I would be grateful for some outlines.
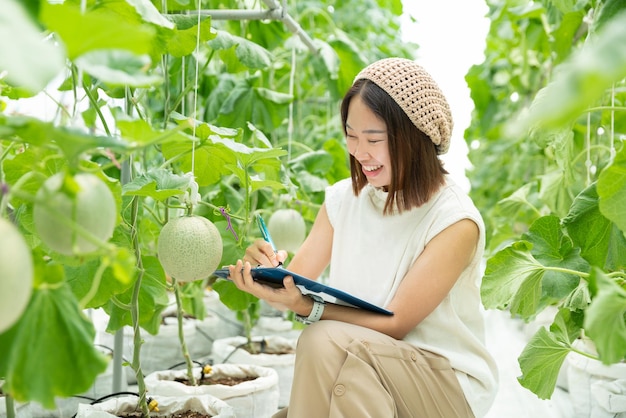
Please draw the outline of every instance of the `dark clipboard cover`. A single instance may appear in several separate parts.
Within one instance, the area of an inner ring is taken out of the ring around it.
[[[255,280],[267,285],[274,287],[282,287],[282,281],[285,276],[292,276],[296,285],[303,294],[312,294],[321,297],[325,302],[365,309],[370,311],[387,315],[393,315],[393,312],[372,304],[338,289],[330,287],[318,282],[292,272],[282,267],[257,267],[251,269],[251,275]],[[228,268],[223,268],[213,272],[216,276],[229,279],[229,272]]]

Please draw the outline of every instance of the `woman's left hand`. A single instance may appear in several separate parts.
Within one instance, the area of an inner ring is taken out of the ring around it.
[[[229,273],[231,279],[239,289],[255,296],[260,299],[264,300],[276,309],[283,310],[287,309],[300,314],[304,314],[308,315],[312,307],[312,303],[309,298],[303,296],[301,292],[296,286],[291,276],[286,276],[283,280],[284,287],[280,288],[276,288],[264,285],[254,280],[251,275],[251,263],[238,260],[236,264],[229,266]]]

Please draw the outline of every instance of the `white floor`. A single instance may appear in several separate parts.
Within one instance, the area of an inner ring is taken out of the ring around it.
[[[487,322],[487,346],[495,357],[499,367],[500,387],[495,403],[486,418],[569,418],[573,415],[569,399],[569,395],[565,390],[557,388],[550,400],[541,400],[533,393],[521,386],[516,378],[521,375],[517,359],[525,346],[527,339],[525,335],[523,322],[511,318],[508,312],[491,310],[486,312]]]

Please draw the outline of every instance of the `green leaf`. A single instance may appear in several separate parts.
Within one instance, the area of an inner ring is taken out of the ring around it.
[[[180,195],[189,189],[192,178],[186,175],[180,175],[172,173],[165,169],[152,169],[145,173],[136,177],[130,182],[123,186],[123,193],[126,195],[132,195],[150,197],[158,201],[162,201],[170,197]]]
[[[531,253],[543,266],[548,267],[562,268],[585,273],[589,270],[589,265],[580,255],[580,249],[574,248],[570,238],[563,234],[558,216],[546,216],[537,219],[531,226],[528,232],[522,235],[522,239],[529,241],[532,245]],[[546,300],[543,303],[550,303],[560,300],[576,288],[580,280],[580,275],[565,273],[561,271],[547,270],[541,283],[543,296]]]
[[[142,258],[142,263],[144,270],[140,288],[139,299],[139,326],[151,334],[157,335],[161,321],[161,312],[168,306],[169,301],[166,289],[167,285],[165,275],[157,257],[147,256]],[[114,332],[126,325],[131,326],[133,325],[130,311],[122,308],[112,302],[103,308],[110,315],[110,320],[107,327],[107,332]],[[134,286],[122,294],[118,295],[118,298],[122,303],[129,304],[131,300]]]
[[[587,311],[585,318],[585,330],[596,346],[601,361],[606,364],[616,363],[626,359],[626,290],[597,268],[592,270],[592,279],[597,285],[597,293]]]
[[[106,268],[103,273],[98,287],[94,296],[83,308],[97,308],[106,304],[113,296],[121,293],[129,289],[132,285],[136,277],[135,272],[136,262],[134,256],[126,249],[120,249],[115,260],[111,260],[111,265]],[[65,273],[66,279],[73,292],[79,300],[82,300],[91,288],[98,269],[103,261],[99,260],[92,260],[77,266],[65,266]]]
[[[169,54],[175,57],[181,57],[189,55],[194,52],[199,43],[201,45],[210,40],[216,37],[216,33],[212,30],[210,16],[200,16],[200,27],[198,31],[198,16],[177,14],[179,15],[169,15],[168,19],[175,23],[176,27],[167,39],[166,49]]]
[[[608,22],[620,13],[626,9],[626,1],[622,0],[607,0],[601,3],[599,12],[593,23],[593,27],[595,31],[599,30]]]
[[[316,150],[314,151],[306,152],[293,159],[289,162],[294,171],[303,171],[305,170],[313,174],[324,174],[333,167],[334,161],[331,155],[324,150]]]
[[[152,3],[148,0],[125,0],[144,21],[165,28],[173,28],[172,23],[158,11]],[[124,6],[113,3],[111,9],[114,9],[121,13]]]
[[[246,292],[239,290],[231,280],[218,279],[211,287],[219,294],[220,301],[230,309],[234,311],[245,311],[259,299]]]
[[[270,131],[280,126],[287,117],[287,105],[292,100],[291,96],[286,94],[251,85],[252,80],[247,80],[249,81],[236,83],[221,103],[216,123],[223,126],[245,126],[249,122],[267,131]]]
[[[61,149],[69,161],[76,164],[81,154],[87,151],[99,148],[107,148],[120,151],[129,150],[130,146],[117,138],[106,136],[98,136],[90,135],[78,129],[60,126],[56,126],[50,122],[45,122],[35,118],[20,116],[11,117],[11,116],[0,115],[0,125],[4,125],[4,127],[11,130],[12,134],[27,143],[40,146],[46,145],[53,142]]]
[[[600,212],[615,224],[626,235],[626,146],[622,146],[621,150],[617,153],[612,163],[601,172],[597,182],[598,194],[600,201]]]
[[[35,289],[30,302],[22,317],[11,329],[0,335],[0,374],[6,380],[2,391],[9,394],[19,402],[36,401],[50,409],[55,408],[55,396],[67,397],[87,391],[100,373],[106,369],[107,360],[93,345],[95,334],[94,326],[85,316],[68,286],[64,284],[55,287],[43,287]]]
[[[141,145],[154,144],[168,142],[183,142],[191,144],[194,138],[180,131],[190,125],[188,120],[180,121],[179,126],[173,129],[163,130],[156,129],[145,121],[140,119],[135,120],[131,120],[124,114],[118,114],[116,117],[116,124],[125,139],[134,144],[136,143]]]
[[[225,31],[217,30],[216,37],[208,42],[209,46],[214,49],[224,51],[233,48],[239,62],[249,69],[257,69],[266,68],[270,66],[272,62],[272,58],[271,53],[259,45],[244,38],[233,35]],[[236,64],[231,61],[230,64],[231,68],[231,72],[234,72]]]
[[[549,332],[542,326],[531,339],[523,351],[519,358],[519,364],[523,375],[518,379],[521,385],[532,391],[541,399],[549,399],[553,393],[560,369],[570,349],[568,344],[558,339],[556,335]]]
[[[557,313],[553,322],[550,327],[550,331],[556,338],[559,341],[565,342],[570,345],[577,339],[580,337],[584,318],[584,312],[581,310],[575,311],[565,308],[560,308]]]
[[[0,72],[7,71],[6,81],[11,84],[25,88],[33,94],[37,93],[44,88],[61,72],[65,65],[65,56],[64,51],[52,42],[43,40],[43,35],[34,23],[28,16],[20,3],[13,0],[8,0],[2,2],[2,13],[0,13],[0,63]]]
[[[153,41],[156,33],[153,28],[145,24],[139,24],[120,18],[119,14],[103,9],[81,13],[79,8],[68,3],[60,4],[51,4],[47,2],[41,2],[41,21],[52,31],[58,34],[67,50],[68,57],[72,60],[87,52],[104,49],[123,49],[138,54],[149,54],[153,46]]]
[[[612,271],[626,268],[626,239],[617,226],[603,215],[600,210],[596,184],[594,183],[579,194],[575,199],[568,214],[562,221],[575,245],[581,248],[581,255],[591,264]]]
[[[140,88],[145,88],[158,85],[163,82],[160,75],[146,73],[150,69],[151,61],[147,55],[139,56],[127,51],[117,49],[117,50],[108,49],[88,52],[82,55],[75,60],[76,66],[92,76],[96,78],[110,86],[126,86]]]
[[[541,293],[541,283],[545,270],[543,266],[529,253],[532,246],[528,241],[518,241],[505,248],[497,253],[487,261],[487,265],[481,288],[481,294],[483,303],[486,308],[504,309],[509,308],[512,314],[520,315],[524,318],[529,318],[536,313]]]

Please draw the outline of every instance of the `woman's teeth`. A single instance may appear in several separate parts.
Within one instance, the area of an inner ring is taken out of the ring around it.
[[[369,172],[377,170],[383,166],[381,165],[377,165],[379,166],[363,166],[364,170],[368,171]]]

